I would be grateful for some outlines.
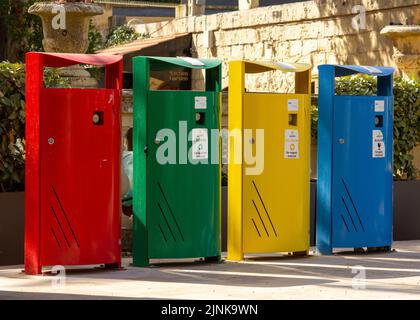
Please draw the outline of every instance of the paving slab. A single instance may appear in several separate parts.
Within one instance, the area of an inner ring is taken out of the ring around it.
[[[242,262],[224,262],[220,264],[212,264],[190,260],[179,260],[167,262],[157,261],[155,265],[148,268],[138,268],[131,266],[131,258],[123,258],[124,270],[105,270],[97,267],[67,268],[65,278],[58,278],[47,271],[41,276],[29,276],[22,272],[23,266],[0,267],[0,299],[161,299],[349,299],[420,299],[420,241],[394,242],[394,251],[387,253],[361,253],[345,252],[327,256],[312,255],[307,257],[297,257],[277,255],[252,255]]]

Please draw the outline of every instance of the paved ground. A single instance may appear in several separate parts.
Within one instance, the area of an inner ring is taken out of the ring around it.
[[[161,264],[148,268],[135,268],[130,266],[131,259],[124,259],[125,271],[113,271],[97,269],[67,270],[65,285],[53,286],[55,277],[47,273],[42,276],[28,276],[21,272],[23,266],[4,267],[0,268],[0,299],[177,299],[420,299],[420,241],[394,243],[395,251],[390,253],[357,254],[353,253],[342,253],[331,256],[313,256],[304,258],[273,256],[263,258],[258,256],[241,263],[226,262],[218,265],[199,262]],[[354,276],[361,275],[356,266],[363,266],[366,273],[366,282],[361,282]],[[354,290],[353,285],[361,288]]]

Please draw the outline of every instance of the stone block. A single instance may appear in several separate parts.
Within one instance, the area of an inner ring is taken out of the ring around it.
[[[316,52],[318,49],[318,41],[316,40],[306,40],[304,41],[303,42],[302,53],[303,55],[307,55]]]
[[[296,40],[291,42],[290,41],[290,46],[289,53],[290,57],[293,57],[298,56],[302,54],[302,48],[303,44],[301,40]]]
[[[235,59],[242,59],[244,58],[244,54],[243,45],[236,45],[232,46],[232,58]]]
[[[282,39],[286,41],[301,39],[302,39],[302,35],[303,31],[302,25],[296,24],[298,25],[291,25],[283,26]]]

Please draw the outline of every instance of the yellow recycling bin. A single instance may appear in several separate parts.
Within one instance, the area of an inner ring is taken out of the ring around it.
[[[228,260],[242,260],[245,253],[265,253],[284,252],[302,255],[308,254],[309,246],[309,220],[310,156],[310,130],[311,64],[299,64],[268,62],[231,61],[229,65],[229,100],[228,117],[229,139],[228,192]],[[245,75],[249,73],[259,73],[274,70],[295,73],[295,92],[290,94],[250,92],[245,89]]]

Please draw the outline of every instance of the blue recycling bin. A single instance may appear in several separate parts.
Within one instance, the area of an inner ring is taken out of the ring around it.
[[[392,244],[393,160],[393,68],[385,67],[347,66],[343,65],[320,65],[319,70],[318,162],[316,242],[318,252],[322,254],[331,254],[334,248],[366,248],[390,250]],[[335,78],[354,74],[365,74],[377,77],[377,96],[343,96],[335,95]]]

